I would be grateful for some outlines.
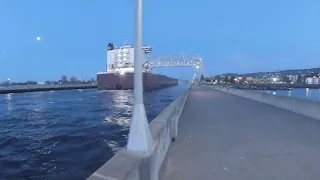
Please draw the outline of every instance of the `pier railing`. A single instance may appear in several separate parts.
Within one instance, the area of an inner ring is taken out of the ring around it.
[[[124,180],[158,180],[160,167],[165,157],[169,147],[172,141],[174,141],[178,133],[178,124],[180,116],[183,110],[188,97],[189,89],[187,89],[186,92],[175,100],[160,113],[149,125],[153,141],[152,143],[152,147],[149,151],[145,153],[143,152],[131,151],[124,148],[117,153],[107,162],[89,177],[88,180],[103,180],[107,179]]]

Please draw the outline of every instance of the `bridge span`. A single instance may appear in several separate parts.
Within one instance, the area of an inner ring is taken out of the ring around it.
[[[207,85],[192,85],[184,94],[172,103],[149,124],[153,140],[151,149],[146,152],[140,152],[124,149],[119,152],[88,179],[93,180],[113,179],[122,180],[185,180],[203,179],[240,180],[259,179],[263,180],[278,179],[284,180],[301,179],[320,179],[320,173],[318,169],[320,165],[320,156],[318,152],[320,148],[319,138],[320,134],[320,103],[296,98],[276,96],[267,94]]]
[[[151,71],[151,73],[154,68],[163,67],[191,67],[195,68],[197,73],[199,74],[197,78],[199,78],[204,72],[204,66],[203,61],[201,57],[197,55],[180,53],[171,53],[169,54],[165,54],[157,56],[149,56],[146,61],[143,65],[144,69],[148,70],[146,71]]]

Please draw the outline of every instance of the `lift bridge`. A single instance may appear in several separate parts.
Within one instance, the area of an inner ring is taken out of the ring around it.
[[[200,75],[203,75],[203,69],[204,71],[203,65],[203,61],[200,56],[196,55],[187,54],[179,53],[174,53],[170,54],[166,54],[157,56],[146,56],[146,61],[143,66],[144,70],[147,71],[152,72],[153,68],[162,67],[194,67]],[[200,76],[196,77],[199,78]]]
[[[196,74],[200,75],[193,79],[198,79],[203,73],[203,62],[200,56],[191,54],[177,53],[165,54],[157,56],[148,55],[152,50],[152,46],[145,46],[141,48],[143,55],[143,72],[152,72],[153,69],[159,67],[192,67],[196,69]],[[130,46],[126,40],[124,44],[118,48],[113,46],[113,42],[108,44],[107,59],[108,59],[107,64],[107,72],[114,72],[118,73],[123,74],[127,72],[134,72],[134,63],[133,59],[134,47]]]

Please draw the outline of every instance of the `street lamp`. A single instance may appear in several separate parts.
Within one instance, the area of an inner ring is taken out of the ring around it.
[[[143,63],[142,62],[144,59],[144,55],[142,51],[142,0],[136,0],[136,13],[135,36],[134,59],[134,103],[129,134],[127,146],[128,151],[129,150],[147,152],[151,147],[152,139],[147,118],[143,101],[143,90],[142,71],[142,67]]]
[[[273,78],[273,82],[276,82],[277,80],[277,78]]]

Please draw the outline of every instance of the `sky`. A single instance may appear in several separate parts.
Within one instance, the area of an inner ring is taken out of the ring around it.
[[[320,25],[319,21],[320,13],[320,1],[314,0],[303,1],[299,0],[205,0],[192,1],[180,0],[143,0],[143,44],[153,46],[153,55],[172,53],[196,54],[202,57],[204,64],[204,75],[209,76],[228,72],[241,73],[264,71],[272,71],[296,68],[306,68],[319,67],[320,61]],[[106,46],[110,42],[121,46],[126,39],[134,46],[134,24],[135,0],[56,0],[0,0],[0,82],[9,78],[13,81],[35,80],[40,81],[60,79],[61,75],[74,76],[83,79],[95,78],[97,72],[105,70],[106,64]],[[195,71],[191,68],[158,68],[156,72],[182,79],[190,78]],[[42,39],[37,42],[38,35]]]

